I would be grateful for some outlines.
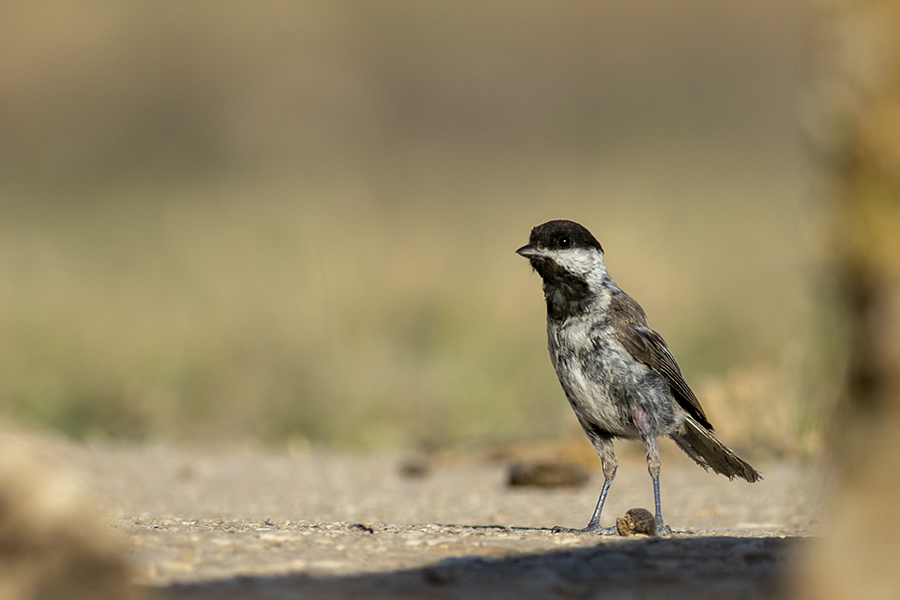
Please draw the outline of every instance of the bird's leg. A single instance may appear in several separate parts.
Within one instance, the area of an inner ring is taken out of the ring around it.
[[[655,434],[646,409],[636,402],[632,407],[632,413],[633,421],[639,433],[644,446],[649,473],[653,481],[654,493],[656,530],[657,535],[667,536],[671,535],[671,530],[664,522],[662,517],[659,486],[659,476],[661,464]]]
[[[606,477],[596,506],[592,516],[587,526],[579,531],[586,533],[602,533],[607,534],[616,533],[616,527],[603,528],[600,524],[600,517],[605,500],[610,486],[613,480],[613,477]]]
[[[611,436],[604,435],[591,431],[588,436],[600,459],[605,479],[597,504],[588,525],[580,531],[607,534],[613,534],[617,533],[616,527],[603,528],[600,524],[600,518],[603,506],[610,486],[615,477],[618,463]]]
[[[608,491],[615,476],[618,464],[611,435],[593,426],[582,424],[588,438],[596,450],[600,459],[605,479],[600,495],[592,516],[587,526],[579,531],[561,527],[554,527],[553,532],[601,533],[599,534],[617,534],[617,529],[613,527],[604,528],[600,524],[600,517]]]
[[[652,479],[654,492],[655,512],[655,516],[657,535],[666,536],[671,535],[671,529],[664,524],[661,509],[659,482],[659,476],[661,463],[655,436],[651,434],[647,435],[642,435],[642,439],[645,449],[649,473]]]

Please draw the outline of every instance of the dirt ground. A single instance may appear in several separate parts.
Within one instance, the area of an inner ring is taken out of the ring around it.
[[[675,534],[670,538],[602,536],[552,532],[552,526],[583,527],[591,514],[603,478],[597,467],[582,487],[549,489],[509,487],[507,462],[476,455],[437,458],[405,469],[410,457],[398,454],[355,454],[316,450],[280,453],[260,448],[196,448],[102,444],[59,444],[55,451],[59,460],[79,471],[92,487],[113,528],[121,533],[138,582],[159,599],[228,598],[775,598],[785,595],[784,576],[796,551],[823,528],[819,518],[827,485],[818,468],[798,463],[776,462],[758,464],[766,479],[752,485],[707,473],[674,451],[663,456],[662,493],[664,513]],[[642,458],[625,454],[603,514],[606,526],[633,507],[652,508],[652,488]]]

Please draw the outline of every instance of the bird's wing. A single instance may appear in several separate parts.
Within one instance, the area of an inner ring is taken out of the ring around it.
[[[698,400],[685,381],[675,360],[662,337],[655,331],[647,327],[645,314],[640,306],[628,295],[623,292],[612,297],[608,310],[612,326],[618,340],[634,358],[656,371],[667,383],[680,406],[702,425],[712,431],[712,426],[709,422]]]

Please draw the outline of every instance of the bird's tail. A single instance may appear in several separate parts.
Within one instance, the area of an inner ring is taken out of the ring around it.
[[[704,469],[711,469],[715,472],[726,476],[730,479],[740,477],[749,482],[755,482],[763,478],[761,474],[718,440],[711,431],[702,426],[690,417],[685,417],[682,430],[671,436],[680,449]]]

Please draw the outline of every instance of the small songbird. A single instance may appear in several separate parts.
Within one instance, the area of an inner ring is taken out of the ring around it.
[[[647,326],[645,314],[639,304],[619,288],[607,274],[602,246],[585,227],[572,221],[554,220],[535,227],[527,244],[517,250],[542,278],[547,311],[548,347],[552,363],[565,394],[587,437],[598,453],[605,479],[595,510],[584,532],[614,533],[615,528],[604,529],[600,525],[601,510],[618,466],[613,445],[614,438],[639,439],[643,442],[654,491],[656,528],[659,534],[671,533],[662,518],[659,489],[660,461],[656,436],[668,436],[692,459],[702,467],[731,478],[740,477],[751,483],[761,479],[761,474],[717,439],[700,403],[685,381],[675,360],[662,337]]]

